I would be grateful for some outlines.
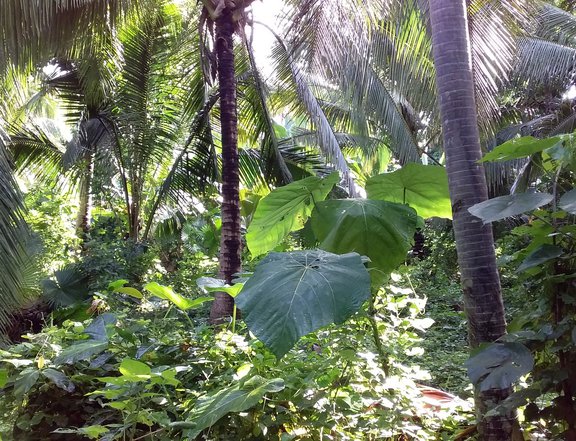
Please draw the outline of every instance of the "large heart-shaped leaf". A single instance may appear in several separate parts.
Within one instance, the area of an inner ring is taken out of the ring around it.
[[[446,171],[443,167],[433,166],[425,166],[421,164],[411,163],[394,172],[377,175],[369,179],[366,186],[367,193],[369,198],[409,205],[417,211],[418,215],[424,218],[437,217],[452,219],[452,212]]]
[[[370,294],[370,277],[362,262],[361,256],[356,253],[338,255],[319,250],[284,253],[271,253],[258,264],[253,275],[245,284],[243,289],[236,299],[237,306],[242,310],[245,322],[252,333],[263,342],[280,358],[288,352],[301,337],[331,323],[341,323],[357,311]]]
[[[542,193],[519,193],[493,198],[483,202],[476,204],[469,208],[469,212],[473,215],[481,219],[485,224],[491,222],[503,219],[512,216],[521,214],[535,209],[551,202],[553,198],[552,194]]]
[[[559,207],[564,210],[572,214],[576,214],[576,189],[573,189],[562,195],[559,201]]]
[[[530,372],[533,368],[534,362],[531,352],[523,345],[518,343],[495,343],[488,346],[465,362],[468,372],[468,376],[475,385],[480,385],[480,390],[485,391],[491,389],[505,389],[509,387],[522,376]]]
[[[320,248],[338,254],[354,251],[371,259],[369,266],[378,269],[380,274],[388,274],[406,259],[407,252],[411,248],[417,220],[416,212],[411,208],[405,205],[376,200],[355,199],[331,200],[318,203],[311,219],[314,232],[320,243]]]
[[[552,147],[562,141],[560,136],[544,139],[539,139],[529,136],[517,138],[508,141],[494,148],[493,150],[486,154],[480,162],[498,162],[527,157]]]
[[[278,378],[269,380],[255,375],[244,382],[222,389],[215,393],[199,399],[193,409],[190,418],[183,424],[172,424],[171,427],[193,427],[186,431],[187,439],[195,439],[199,435],[201,431],[213,425],[220,419],[227,414],[231,412],[242,412],[254,406],[268,393],[278,392],[284,389],[284,381]]]
[[[289,233],[302,228],[313,208],[314,204],[325,199],[332,188],[339,180],[339,173],[335,172],[323,179],[315,176],[291,183],[285,186],[275,189],[260,201],[247,231],[246,238],[247,245],[252,255],[257,256],[265,253],[271,250],[284,240]]]

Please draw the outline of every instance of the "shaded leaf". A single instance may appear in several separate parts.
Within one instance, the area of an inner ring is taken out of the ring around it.
[[[530,268],[532,268],[553,259],[557,258],[563,254],[562,248],[554,245],[546,244],[542,244],[529,254],[520,265],[516,271],[518,273]]]
[[[573,189],[562,195],[559,201],[559,207],[564,210],[572,214],[576,214],[576,189]]]
[[[93,355],[103,352],[108,346],[108,341],[88,340],[71,346],[65,349],[55,358],[54,362],[56,365],[67,364],[72,364],[82,360],[87,360]]]
[[[249,329],[275,353],[277,357],[281,357],[290,350],[300,337],[331,323],[341,323],[357,311],[370,294],[370,278],[360,256],[356,253],[337,255],[323,251],[316,250],[285,253],[271,253],[258,264],[252,277],[246,282],[242,291],[236,299],[237,306],[243,311],[244,319]]]
[[[40,373],[38,369],[29,367],[30,368],[26,368],[19,374],[14,383],[14,395],[18,398],[22,398],[34,385],[39,377]]]
[[[49,368],[41,371],[42,375],[51,381],[57,386],[62,389],[68,392],[72,392],[75,390],[75,386],[71,379],[63,373],[59,371],[54,369]]]
[[[381,174],[368,179],[366,186],[368,198],[393,202],[409,205],[417,211],[418,215],[424,218],[437,217],[452,219],[452,211],[448,187],[448,181],[446,171],[443,167],[433,166],[425,166],[421,164],[411,163],[394,172]]]
[[[84,333],[90,336],[92,340],[104,341],[108,341],[107,325],[111,325],[117,323],[117,318],[115,314],[109,313],[105,313],[92,320],[92,322],[85,328]]]
[[[475,385],[480,385],[480,390],[485,391],[491,389],[505,389],[509,387],[522,376],[530,372],[535,364],[531,353],[524,345],[517,343],[495,343],[488,346],[465,362],[468,372],[468,376]]]
[[[510,140],[496,147],[482,158],[480,162],[493,162],[506,161],[530,156],[535,153],[540,152],[556,145],[562,141],[562,137],[558,136],[544,139],[540,139],[529,136],[516,138]]]
[[[8,380],[8,371],[5,369],[0,369],[0,388],[3,388],[6,384]]]
[[[553,198],[552,194],[542,193],[520,193],[493,198],[475,205],[469,208],[469,212],[473,215],[481,219],[485,223],[496,221],[512,216],[521,214],[535,209],[551,202]]]
[[[289,233],[302,228],[313,208],[314,204],[325,199],[332,188],[339,180],[339,174],[335,172],[323,179],[313,176],[275,189],[260,201],[254,214],[253,219],[248,228],[246,236],[247,245],[252,255],[257,256],[265,253],[271,250],[284,240]]]
[[[227,414],[231,412],[242,412],[254,406],[268,393],[278,392],[284,389],[284,381],[278,378],[269,380],[259,376],[255,376],[242,383],[220,390],[214,394],[198,399],[189,419],[186,424],[191,424],[195,427],[187,432],[188,438],[193,439],[200,434],[201,431],[213,425],[220,419]]]

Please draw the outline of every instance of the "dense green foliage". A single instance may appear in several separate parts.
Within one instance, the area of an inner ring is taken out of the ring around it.
[[[513,393],[487,415],[515,412],[526,439],[576,440],[576,274],[575,106],[572,98],[576,32],[573,2],[468,1],[478,116],[492,198],[470,209],[476,223],[493,223],[509,330],[499,341],[468,352],[467,325],[451,221],[453,211],[441,143],[430,35],[429,3],[420,1],[288,0],[282,33],[251,20],[250,1],[51,1],[41,8],[35,2],[5,0],[7,13],[0,18],[0,375],[0,437],[18,440],[436,440],[462,440],[476,436],[472,390],[510,389]],[[228,221],[222,207],[224,135],[215,32],[222,10],[232,7],[238,124],[240,200],[231,201],[242,217],[235,241],[242,246],[242,273],[228,286],[217,268]],[[233,314],[218,327],[208,323],[208,309],[220,292],[235,297]],[[276,40],[264,71],[252,44],[263,34]]]

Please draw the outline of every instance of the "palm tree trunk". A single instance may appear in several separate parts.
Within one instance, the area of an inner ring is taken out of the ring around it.
[[[93,155],[89,151],[85,156],[86,165],[85,172],[80,184],[79,199],[79,208],[76,223],[76,234],[82,240],[82,244],[86,242],[90,227],[92,200],[92,184],[94,169]]]
[[[131,180],[131,188],[129,208],[129,238],[136,243],[139,239],[140,226],[141,203],[142,199],[142,187],[140,178],[133,172]]]
[[[222,140],[222,198],[221,217],[222,221],[220,251],[220,275],[229,285],[232,281],[233,275],[241,270],[241,236],[239,190],[239,164],[237,142],[237,124],[236,91],[233,38],[234,26],[232,11],[226,8],[216,20],[216,48],[218,64],[218,74],[220,97],[220,113]],[[221,322],[225,318],[233,315],[234,300],[227,293],[218,292],[211,307],[210,320],[213,324]]]
[[[468,321],[469,343],[473,348],[484,342],[492,342],[506,333],[506,325],[498,271],[496,265],[492,229],[470,214],[467,208],[488,198],[484,168],[476,162],[482,157],[480,145],[475,99],[470,45],[466,9],[466,0],[430,0],[430,16],[432,31],[433,53],[436,71],[442,122],[443,138],[453,215],[453,224],[463,289],[464,303]],[[486,392],[476,391],[475,397],[480,436],[485,441],[510,441],[514,421],[513,414],[491,417],[484,416],[489,409],[509,395],[510,390],[493,389]]]

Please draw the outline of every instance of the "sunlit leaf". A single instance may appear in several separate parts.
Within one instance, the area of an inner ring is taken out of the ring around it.
[[[156,282],[150,282],[143,287],[146,290],[156,297],[166,300],[172,303],[181,310],[184,311],[197,307],[206,302],[214,299],[210,297],[203,297],[195,299],[188,299],[174,292],[172,288],[167,286],[161,285]]]
[[[128,295],[132,297],[140,299],[143,297],[141,292],[137,289],[132,287],[119,287],[114,289],[114,292],[116,292]]]
[[[119,370],[123,376],[131,380],[138,381],[143,381],[147,380],[151,378],[151,368],[146,364],[137,360],[126,358],[122,360],[120,365]]]
[[[258,256],[271,250],[284,240],[289,233],[303,227],[315,204],[325,199],[332,188],[339,180],[338,173],[333,173],[323,179],[315,176],[300,180],[274,190],[260,201],[247,231],[246,238],[248,248],[253,256]]]
[[[129,283],[129,281],[124,279],[120,279],[113,282],[109,283],[108,288],[109,290],[113,291]]]
[[[417,211],[418,215],[424,218],[437,217],[452,219],[452,211],[448,187],[448,181],[446,171],[443,167],[435,166],[425,166],[421,164],[411,163],[394,172],[381,174],[368,179],[366,187],[368,198],[393,202],[409,205]]]
[[[562,141],[562,137],[558,136],[544,139],[540,139],[529,136],[525,136],[527,137],[515,138],[504,143],[496,147],[482,158],[480,162],[493,162],[506,161],[530,156],[535,153],[540,152],[554,146]]]

